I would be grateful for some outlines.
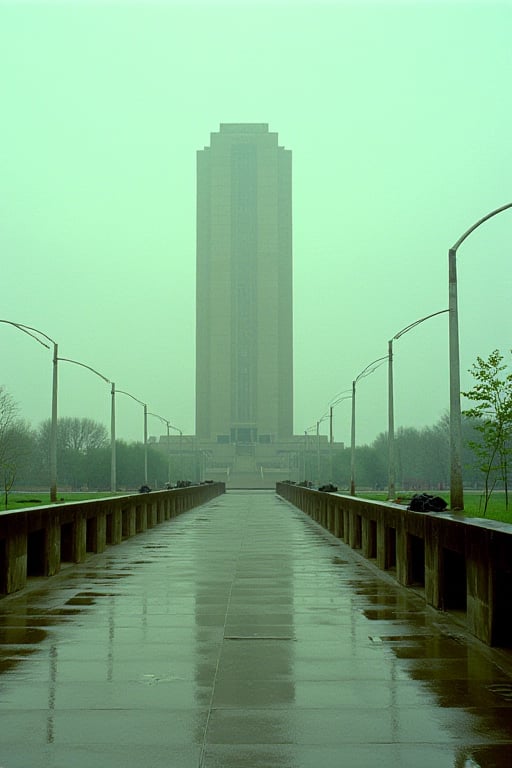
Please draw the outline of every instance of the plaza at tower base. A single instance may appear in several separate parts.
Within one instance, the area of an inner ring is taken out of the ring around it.
[[[194,435],[170,436],[163,435],[158,438],[151,438],[153,446],[169,456],[173,482],[184,479],[200,482],[208,481],[223,482],[227,488],[275,489],[276,482],[287,480],[299,483],[307,479],[315,485],[330,481],[332,476],[327,468],[334,463],[336,453],[345,447],[342,442],[329,442],[327,435],[292,435],[288,440],[272,440],[247,443],[201,439]]]

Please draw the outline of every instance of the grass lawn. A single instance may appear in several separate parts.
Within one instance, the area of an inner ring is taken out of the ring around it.
[[[484,494],[480,491],[470,491],[466,490],[464,493],[464,516],[469,517],[478,517],[497,520],[503,522],[512,523],[512,497],[510,498],[508,512],[505,507],[505,496],[504,492],[496,492],[491,495],[486,514],[484,516]],[[362,493],[357,495],[362,497],[377,500],[386,500],[386,492],[376,493]],[[411,492],[401,494],[397,494],[397,498],[406,506],[413,493]],[[446,500],[449,506],[449,492],[444,492],[428,491],[433,495],[438,495]]]
[[[51,503],[49,493],[44,493],[16,492],[9,494],[7,510],[13,510],[48,505]],[[94,493],[58,493],[58,503],[62,503],[86,500],[86,499],[105,498],[114,495],[110,492],[109,491]],[[4,497],[0,496],[0,512],[5,511]]]

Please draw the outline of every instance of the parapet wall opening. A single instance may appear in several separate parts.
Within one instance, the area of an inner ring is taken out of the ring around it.
[[[45,575],[45,554],[46,532],[43,528],[32,532],[28,535],[27,544],[27,577],[41,576]]]
[[[443,553],[442,606],[443,610],[467,611],[467,591],[466,564],[464,555],[449,549],[444,549]]]
[[[417,536],[413,535],[408,535],[408,541],[410,553],[409,562],[409,570],[408,581],[409,585],[424,587],[425,583],[425,547],[424,540]]]
[[[73,523],[61,524],[60,548],[61,552],[61,562],[73,562]]]
[[[4,596],[7,592],[7,580],[6,576],[7,572],[6,541],[7,540],[3,539],[0,542],[0,594]]]
[[[113,513],[106,513],[106,544],[110,546],[113,542]]]
[[[369,524],[368,551],[368,557],[371,559],[376,559],[377,555],[377,525],[376,521],[370,519]]]
[[[512,569],[503,570],[496,570],[494,574],[493,605],[492,636],[491,641],[493,645],[509,648],[512,648],[512,626],[510,622],[510,608],[512,605]]]
[[[86,552],[95,552],[97,547],[97,520],[93,518],[94,519],[86,519]]]
[[[385,567],[386,570],[395,570],[397,563],[397,548],[396,541],[397,535],[396,528],[392,527],[386,528]]]

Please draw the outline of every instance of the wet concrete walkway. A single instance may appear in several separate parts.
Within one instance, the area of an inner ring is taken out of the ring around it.
[[[0,599],[0,768],[375,768],[512,768],[512,678],[508,655],[485,648],[443,615],[427,608],[418,594],[400,588],[272,492],[233,492],[67,569],[51,580],[38,580],[20,595]]]

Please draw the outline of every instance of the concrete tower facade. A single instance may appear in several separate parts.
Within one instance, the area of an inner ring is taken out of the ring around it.
[[[277,134],[270,132],[267,124],[221,124],[219,132],[211,134],[210,146],[197,152],[197,162],[196,437],[211,444],[261,445],[289,440],[293,433],[292,225],[291,152],[279,146]]]

